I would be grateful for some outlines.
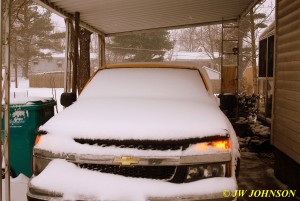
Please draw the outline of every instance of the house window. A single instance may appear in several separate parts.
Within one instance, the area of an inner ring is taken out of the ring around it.
[[[266,75],[266,64],[267,48],[267,39],[265,39],[259,42],[259,74],[258,72],[259,77],[265,77]]]
[[[274,35],[272,35],[267,38],[260,41],[259,44],[259,59],[258,88],[258,92],[260,97],[259,104],[259,113],[266,118],[271,118],[272,116],[272,105],[273,91],[274,83],[273,79],[274,61]]]

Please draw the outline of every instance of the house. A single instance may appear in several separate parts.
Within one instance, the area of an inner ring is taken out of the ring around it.
[[[274,86],[272,116],[272,129],[271,142],[275,148],[275,164],[274,171],[276,176],[282,181],[289,186],[290,189],[296,190],[296,194],[300,197],[300,22],[299,18],[300,14],[300,0],[277,0],[276,3],[275,50],[275,70],[273,75],[274,79]]]
[[[66,65],[65,53],[54,53],[56,54],[52,54],[52,59],[37,59],[33,61],[29,71],[29,86],[31,87],[42,88],[63,88],[64,86],[64,77]],[[94,72],[94,68],[97,67],[98,63],[98,58],[97,54],[93,53],[90,54],[91,73]]]
[[[264,119],[269,123],[271,123],[272,111],[272,104],[274,85],[274,47],[275,35],[274,37],[275,31],[275,22],[271,23],[261,35],[259,39],[259,58],[258,81],[258,93],[260,97],[259,104],[259,114],[260,118]]]
[[[214,69],[218,69],[218,66],[214,66],[212,59],[206,52],[192,52],[180,51],[176,51],[171,54],[172,53],[168,53],[165,55],[165,59],[173,61],[188,62],[192,61],[192,62],[197,64],[197,65],[202,67],[203,66]],[[214,52],[214,58],[219,58],[219,54],[218,52]]]
[[[65,71],[65,53],[55,53],[53,54],[52,55],[52,59],[37,59],[33,61],[30,67],[29,72],[31,74],[41,73],[50,72],[58,72]],[[91,68],[98,67],[98,56],[96,53],[92,53],[90,54],[91,62]]]

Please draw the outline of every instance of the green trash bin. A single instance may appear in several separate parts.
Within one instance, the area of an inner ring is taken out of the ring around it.
[[[31,178],[32,172],[32,151],[35,141],[38,129],[40,125],[42,125],[54,115],[54,107],[57,103],[51,98],[32,98],[28,97],[23,99],[12,99],[10,107],[10,164],[11,168],[12,176],[17,176],[21,173]],[[4,117],[2,120],[2,127],[4,130]],[[2,140],[4,140],[4,132],[2,132]]]

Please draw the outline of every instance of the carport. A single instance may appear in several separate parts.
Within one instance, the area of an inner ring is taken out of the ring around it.
[[[238,30],[240,18],[249,12],[249,11],[259,0],[247,0],[243,1],[237,0],[226,1],[218,0],[202,0],[174,1],[170,0],[160,1],[149,1],[151,0],[141,1],[133,0],[124,2],[120,0],[114,1],[90,1],[86,2],[78,1],[42,1],[36,0],[37,3],[65,18],[66,22],[68,43],[66,50],[67,68],[65,89],[75,91],[76,87],[80,90],[84,83],[77,83],[77,79],[72,79],[78,75],[88,74],[84,68],[90,65],[82,65],[78,63],[78,54],[83,58],[88,53],[88,47],[86,50],[80,49],[80,54],[78,52],[78,44],[76,39],[80,33],[81,28],[87,31],[86,37],[89,38],[89,31],[93,32],[98,34],[99,48],[99,66],[105,65],[105,37],[124,35],[146,32],[164,29],[172,29],[190,27],[213,24],[224,24],[222,32],[234,31]],[[234,93],[238,87],[236,74],[238,66],[238,53],[234,55],[231,49],[239,47],[238,31],[236,38],[226,39],[222,33],[222,54],[228,57],[235,57],[236,61],[230,66],[223,58],[221,62],[222,70],[226,73],[230,67],[234,66],[233,75],[229,78],[222,77],[224,83],[222,89],[222,93]],[[228,52],[223,47],[229,43],[234,43]],[[233,83],[232,87],[227,87],[229,82]],[[80,78],[87,81],[88,76]],[[84,60],[82,63],[89,62]],[[75,71],[81,71],[79,74]]]
[[[85,83],[77,83],[77,76],[85,74],[86,70],[79,65],[79,47],[78,40],[81,26],[86,34],[86,38],[89,38],[89,32],[97,33],[99,38],[99,65],[105,66],[105,37],[115,36],[123,34],[131,34],[162,29],[172,29],[212,24],[228,24],[233,26],[229,28],[236,28],[241,17],[249,12],[252,7],[259,1],[257,0],[190,0],[182,1],[166,0],[162,1],[156,0],[129,0],[124,4],[125,1],[119,0],[106,1],[102,0],[90,0],[86,1],[76,0],[35,0],[35,2],[48,9],[65,18],[67,30],[66,35],[67,42],[66,49],[66,59],[67,63],[65,81],[65,90],[75,92]],[[7,75],[9,75],[10,64],[9,61],[9,50],[10,44],[9,37],[9,8],[10,0],[2,0],[2,5],[5,5],[5,12],[1,22],[5,24],[5,29],[2,33],[5,37],[1,37],[2,43],[5,48],[5,56],[0,60],[5,62],[7,69]],[[10,85],[6,84],[4,89],[0,88],[1,92],[5,91],[5,132],[6,136],[4,144],[7,142],[4,153],[6,162],[5,167],[8,171],[9,167],[9,99]],[[9,183],[9,171],[6,172],[6,189],[5,196],[6,200],[10,200]],[[234,81],[233,89],[223,88],[222,92],[226,93],[235,92],[237,87],[237,72]],[[89,50],[88,46],[80,49],[80,57],[87,57]],[[233,54],[230,52],[222,51],[222,61],[225,54]],[[226,78],[222,76],[222,86],[226,82]],[[226,70],[226,65],[221,65],[222,72]],[[6,83],[9,83],[9,76],[5,76]],[[238,69],[238,58],[234,68]],[[87,63],[81,62],[82,67]],[[239,45],[239,39],[235,40]],[[223,30],[227,27],[223,25]],[[88,62],[88,58],[83,61]],[[225,38],[222,43],[226,42]]]

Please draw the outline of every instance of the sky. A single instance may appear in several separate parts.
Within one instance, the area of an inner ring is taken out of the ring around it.
[[[65,25],[64,18],[61,17],[53,13],[52,14],[51,19],[55,27],[55,30],[58,31],[65,31]]]

